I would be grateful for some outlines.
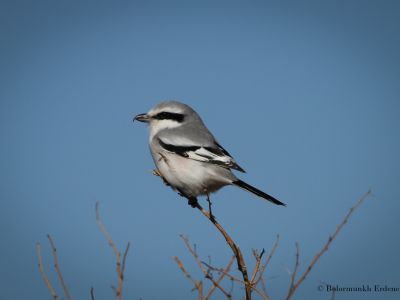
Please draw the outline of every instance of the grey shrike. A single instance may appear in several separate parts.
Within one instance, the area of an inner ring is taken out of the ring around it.
[[[135,116],[133,120],[149,123],[149,140],[150,150],[159,175],[163,178],[164,182],[170,186],[182,196],[187,198],[191,206],[196,207],[198,196],[204,195],[208,196],[212,193],[227,185],[235,185],[277,205],[285,205],[284,203],[239,179],[232,173],[231,169],[245,172],[236,162],[233,158],[217,141],[206,127],[197,113],[188,105],[175,101],[166,101],[158,104],[147,113]]]

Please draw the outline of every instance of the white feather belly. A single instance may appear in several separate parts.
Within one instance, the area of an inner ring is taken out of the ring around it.
[[[232,178],[233,174],[228,170],[208,163],[204,163],[190,159],[168,152],[155,153],[154,157],[156,166],[163,177],[172,187],[181,191],[186,195],[195,197],[216,191],[220,188],[224,186],[232,183]]]

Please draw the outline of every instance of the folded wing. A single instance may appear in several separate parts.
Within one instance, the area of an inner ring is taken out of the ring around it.
[[[192,145],[187,144],[189,143],[184,143],[184,145],[179,145],[173,144],[158,138],[161,147],[168,151],[176,154],[186,158],[207,163],[215,164],[225,168],[237,170],[241,172],[245,172],[235,161],[227,151],[220,145],[216,142],[213,144],[208,146]]]

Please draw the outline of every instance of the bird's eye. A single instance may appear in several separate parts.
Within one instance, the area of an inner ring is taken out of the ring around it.
[[[179,113],[163,112],[161,112],[159,113],[152,118],[154,118],[160,120],[172,120],[180,123],[183,122],[184,118],[184,115]]]

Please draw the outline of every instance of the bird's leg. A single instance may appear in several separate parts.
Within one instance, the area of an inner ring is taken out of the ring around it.
[[[152,173],[153,175],[161,177],[161,176],[160,172],[156,169],[153,169]]]
[[[210,216],[210,220],[213,222],[217,221],[216,220],[212,212],[212,205],[209,194],[206,190],[206,197],[208,204]]]

